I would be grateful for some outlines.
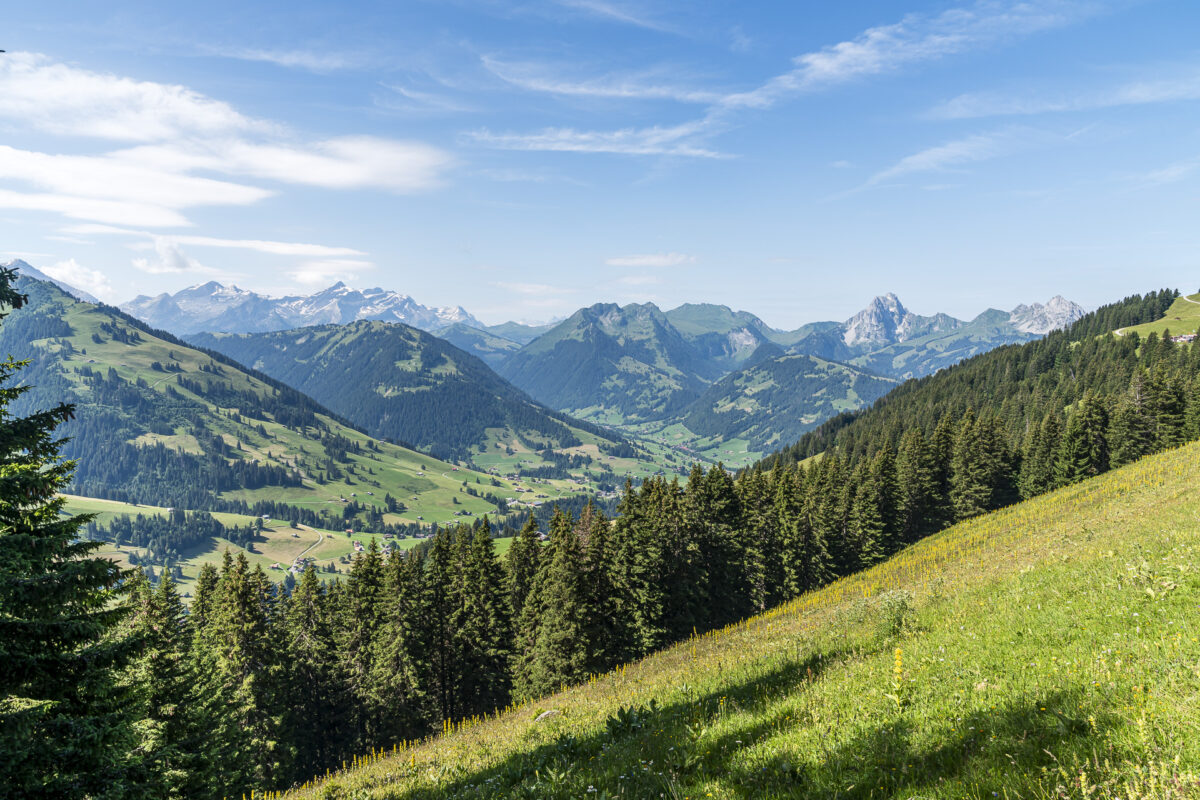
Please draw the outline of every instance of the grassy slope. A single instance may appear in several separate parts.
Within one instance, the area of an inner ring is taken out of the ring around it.
[[[1189,295],[1183,295],[1176,299],[1161,320],[1121,329],[1119,334],[1124,335],[1130,332],[1135,332],[1144,337],[1152,332],[1160,334],[1167,329],[1174,335],[1195,333],[1200,326],[1200,293]]]
[[[207,547],[192,554],[179,564],[184,576],[178,580],[184,594],[190,594],[191,587],[204,563],[220,564],[226,549],[235,554],[243,552],[252,565],[261,565],[275,581],[282,579],[287,568],[301,555],[312,558],[322,578],[335,579],[350,568],[342,559],[354,556],[353,541],[359,541],[365,545],[374,539],[381,547],[386,541],[381,534],[357,531],[349,536],[342,530],[325,530],[302,525],[292,528],[287,521],[272,520],[264,526],[260,540],[254,544],[254,552],[250,552],[223,538],[212,540]],[[158,506],[136,505],[109,500],[67,495],[66,511],[73,514],[92,513],[102,525],[119,516],[165,516],[168,509]],[[129,568],[131,553],[145,554],[145,548],[127,546],[119,547],[107,542],[98,553]],[[213,517],[226,526],[246,527],[254,523],[254,517],[228,513],[212,513]],[[410,549],[424,540],[417,538],[391,540],[399,549]],[[496,552],[503,555],[511,545],[511,538],[500,538],[495,541]],[[330,573],[324,570],[332,565],[339,571]]]
[[[1200,445],[1192,445],[960,525],[927,539],[879,566],[739,625],[693,640],[583,685],[360,766],[291,796],[376,798],[567,797],[1112,798],[1200,797],[1200,614],[1200,496]],[[642,710],[606,727],[606,720],[629,704]],[[549,708],[562,713],[538,723],[533,718]]]
[[[364,448],[371,438],[323,416],[331,431],[363,445],[362,454],[350,456],[358,469],[353,483],[335,479],[321,486],[309,481],[300,489],[271,488],[225,493],[228,498],[281,500],[299,505],[340,505],[339,498],[357,492],[359,502],[382,504],[384,494],[391,493],[410,507],[391,521],[415,522],[417,514],[425,517],[425,522],[450,522],[453,510],[466,509],[478,514],[496,511],[488,502],[458,492],[463,480],[482,482],[477,488],[508,496],[512,483],[504,480],[501,487],[490,487],[489,477],[448,464],[402,447],[378,442],[378,452]],[[143,332],[141,343],[131,346],[106,337],[103,343],[92,341],[92,333],[101,333],[100,325],[113,319],[106,311],[90,304],[69,303],[64,316],[72,328],[76,354],[62,360],[65,376],[75,381],[75,371],[85,366],[97,370],[113,369],[126,381],[144,380],[152,390],[163,393],[174,384],[174,374],[151,370],[152,362],[178,364],[184,378],[206,380],[200,366],[210,363],[207,355],[188,347],[176,345]],[[259,421],[241,422],[230,418],[231,409],[220,408],[205,397],[177,387],[179,393],[205,405],[207,414],[204,422],[230,439],[242,442],[244,457],[264,463],[288,466],[295,462],[303,471],[316,466],[326,456],[323,446],[312,438],[270,421],[262,422],[266,437],[256,431]],[[235,388],[263,394],[273,391],[252,375],[225,366],[221,377]],[[180,428],[175,436],[144,436],[141,440],[158,439],[170,447],[195,450],[196,442]],[[563,482],[553,482],[552,492],[556,497],[569,494],[570,487]],[[44,341],[31,344],[53,347]],[[456,496],[462,505],[451,503]]]

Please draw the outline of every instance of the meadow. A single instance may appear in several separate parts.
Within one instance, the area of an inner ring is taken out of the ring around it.
[[[1120,334],[1125,335],[1135,331],[1139,336],[1144,337],[1153,332],[1160,334],[1169,330],[1172,335],[1196,333],[1200,326],[1200,293],[1190,295],[1181,295],[1167,310],[1162,318],[1156,321],[1120,329]]]
[[[448,727],[442,735],[386,753],[365,753],[337,773],[286,793],[291,798],[645,798],[1107,798],[1133,800],[1200,797],[1200,495],[1200,444],[1193,444],[969,521],[921,541],[879,565],[741,623],[691,640],[548,697]]]

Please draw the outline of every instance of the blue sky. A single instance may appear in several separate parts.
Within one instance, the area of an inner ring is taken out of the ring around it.
[[[661,0],[430,0],[426,2],[116,2],[3,3],[0,66],[0,258],[19,257],[116,303],[213,279],[275,294],[313,291],[336,281],[398,289],[429,305],[461,305],[487,322],[548,319],[598,301],[716,302],[751,310],[778,327],[847,317],[875,295],[894,290],[915,312],[964,315],[1062,294],[1089,307],[1159,286],[1200,287],[1200,6],[1192,0],[981,0],[977,2],[665,2]]]

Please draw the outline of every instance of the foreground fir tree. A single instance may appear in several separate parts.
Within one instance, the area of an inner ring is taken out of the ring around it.
[[[132,741],[115,672],[130,654],[130,640],[113,634],[127,610],[119,602],[123,573],[114,562],[94,556],[99,544],[78,539],[89,516],[63,516],[64,500],[58,496],[68,486],[74,465],[59,458],[61,442],[53,437],[55,429],[73,414],[69,404],[24,417],[13,416],[8,409],[28,388],[12,385],[24,363],[9,359],[0,364],[0,763],[4,766],[3,793],[10,798],[66,798],[122,796],[128,786],[124,758]],[[15,272],[0,269],[0,307],[19,308],[25,299],[12,288]]]

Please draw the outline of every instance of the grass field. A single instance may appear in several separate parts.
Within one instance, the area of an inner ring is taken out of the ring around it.
[[[1121,329],[1119,334],[1124,335],[1134,331],[1143,337],[1152,332],[1161,334],[1168,329],[1173,335],[1196,333],[1200,325],[1200,293],[1196,294],[1179,296],[1167,311],[1162,319],[1153,322]]]
[[[196,577],[204,563],[220,564],[226,549],[235,554],[244,552],[252,566],[261,565],[275,581],[281,580],[295,559],[301,556],[312,558],[322,578],[335,579],[349,569],[348,561],[355,553],[353,542],[358,541],[364,545],[373,540],[381,547],[390,540],[394,546],[407,551],[424,540],[416,538],[386,540],[381,534],[357,531],[351,536],[342,531],[323,530],[302,525],[293,528],[288,522],[272,520],[264,526],[261,536],[252,553],[223,538],[214,539],[206,548],[194,553],[180,564],[184,577],[178,580],[182,592],[189,594]],[[73,514],[93,513],[102,524],[118,516],[166,516],[167,508],[131,504],[107,500],[67,495],[66,511]],[[129,568],[131,553],[145,554],[144,548],[106,544],[98,553]],[[212,513],[213,517],[227,527],[245,527],[254,524],[255,517],[224,513]],[[511,537],[495,539],[496,553],[503,555],[512,543]],[[325,571],[328,566],[336,567],[337,572]]]
[[[951,528],[906,550],[887,562],[738,625],[705,635],[581,685],[486,720],[474,720],[396,753],[366,755],[348,770],[291,793],[290,797],[448,800],[452,798],[1107,798],[1133,800],[1200,797],[1200,493],[1200,445],[1192,445]]]

